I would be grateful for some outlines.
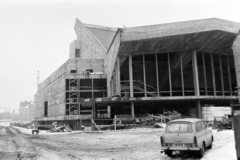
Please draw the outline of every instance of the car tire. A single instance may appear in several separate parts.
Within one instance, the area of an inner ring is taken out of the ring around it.
[[[205,145],[206,144],[202,143],[202,147],[198,152],[198,154],[200,158],[204,156],[205,149]]]
[[[208,149],[212,149],[213,142],[213,138],[212,136],[211,143],[207,148]]]
[[[165,151],[165,154],[170,157],[172,157],[172,151]]]

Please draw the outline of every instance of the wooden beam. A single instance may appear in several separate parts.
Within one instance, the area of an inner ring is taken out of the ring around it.
[[[228,77],[229,85],[230,95],[232,95],[232,85],[231,76],[230,67],[229,60],[229,56],[227,56],[227,65]]]
[[[196,50],[193,50],[192,53],[192,60],[193,74],[194,86],[195,96],[199,96],[200,95],[199,90],[199,80],[198,73],[197,58],[197,54]]]
[[[170,57],[169,53],[167,53],[168,57],[168,69],[169,81],[170,95],[171,97],[172,95],[172,88],[171,75],[171,68],[170,61]]]
[[[182,96],[185,96],[185,92],[184,83],[184,79],[183,68],[183,64],[182,60],[183,60],[182,56],[182,52],[180,52],[180,56],[181,68],[181,77],[182,91]]]
[[[155,55],[156,69],[156,73],[157,87],[157,96],[159,97],[160,96],[159,93],[159,80],[158,67],[158,58],[156,53]]]
[[[222,61],[221,54],[219,54],[219,67],[220,71],[221,85],[222,95],[224,96],[225,95],[224,90],[224,83],[223,74],[222,65]]]
[[[204,85],[205,95],[208,95],[207,84],[207,80],[206,71],[205,60],[205,56],[203,51],[202,56],[202,63],[203,67],[204,81]]]
[[[146,84],[146,78],[145,65],[145,57],[143,54],[142,58],[143,56],[143,71],[144,85],[144,97],[147,97],[147,93]]]
[[[129,75],[130,89],[130,97],[133,97],[133,79],[132,66],[132,57],[133,56],[129,55]]]
[[[211,62],[212,78],[213,86],[214,97],[215,95],[216,97],[216,85],[215,78],[214,65],[213,58],[213,54],[210,54]]]

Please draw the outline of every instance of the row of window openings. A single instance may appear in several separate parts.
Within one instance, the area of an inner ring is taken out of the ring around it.
[[[66,84],[66,89],[67,91],[78,90],[107,90],[107,80],[105,79],[67,79],[66,82],[67,86]]]
[[[161,80],[160,76],[163,75],[167,80],[163,86],[158,90],[156,86],[156,63],[152,62],[157,59],[155,59],[155,55],[150,56],[152,57],[151,61],[147,62],[145,61],[145,69],[145,77],[146,81],[144,85],[143,68],[144,65],[142,60],[144,56],[133,56],[133,91],[134,97],[140,97],[151,96],[155,97],[159,94],[161,96],[176,96],[195,95],[193,80],[193,73],[192,62],[188,62],[188,67],[183,68],[181,73],[181,69],[182,68],[178,67],[178,72],[172,73],[174,69],[171,70],[171,64],[172,60],[162,61],[164,54],[162,54],[158,60],[159,80],[159,86],[161,86]],[[236,82],[236,78],[234,68],[234,63],[232,55],[228,57],[220,55],[214,55],[215,61],[210,63],[210,59],[209,55],[206,56],[206,53],[197,53],[198,74],[199,82],[200,95],[214,95],[214,91],[218,95],[236,95],[235,88]],[[130,88],[125,87],[127,86],[129,87],[129,63],[127,58],[119,71],[121,71],[121,97],[129,97],[130,93]],[[216,89],[213,88],[212,65],[213,65],[215,69],[213,73],[215,74],[215,81]],[[169,59],[171,57],[175,57],[175,55],[168,56],[165,53],[165,59]],[[203,79],[204,75],[204,66],[205,66],[205,74],[207,82],[205,83]],[[160,64],[165,64],[165,69],[159,68]],[[229,73],[232,77],[231,82],[229,82]],[[224,83],[224,89],[222,89],[221,83]],[[206,60],[205,64],[202,64],[203,60]],[[223,78],[219,77],[223,74]],[[204,54],[207,58],[204,59]],[[226,67],[228,62],[228,68]],[[168,75],[170,71],[171,75]],[[153,73],[150,76],[149,73]],[[223,80],[225,82],[219,82]],[[140,65],[142,66],[137,66],[137,64]],[[178,74],[177,76],[173,74]],[[210,71],[208,70],[210,67]],[[124,87],[127,89],[123,89]],[[229,85],[231,88],[230,90]],[[179,56],[180,59],[180,53]]]
[[[66,103],[77,103],[81,102],[83,99],[90,98],[100,98],[107,97],[107,91],[103,92],[66,92]]]

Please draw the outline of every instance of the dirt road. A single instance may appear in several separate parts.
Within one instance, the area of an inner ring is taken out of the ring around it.
[[[50,133],[42,130],[39,135],[31,135],[31,131],[20,127],[9,128],[0,128],[0,160],[101,160],[144,160],[199,160],[199,158],[189,154],[179,154],[177,153],[171,158],[160,152],[160,148],[159,137],[162,131],[161,129],[149,128],[141,128],[124,130],[86,133],[82,132],[64,133]],[[214,160],[236,160],[234,150],[234,140],[233,131],[224,131],[220,132],[214,131],[214,142],[213,149],[206,151],[205,156],[200,160],[205,160],[209,159]]]
[[[11,127],[0,127],[0,159],[14,159],[20,160],[29,159],[33,159],[37,157],[38,155],[37,151],[34,146],[34,145],[31,144],[26,137],[18,132],[18,131]]]

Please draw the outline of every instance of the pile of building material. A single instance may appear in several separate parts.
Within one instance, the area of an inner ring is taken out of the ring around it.
[[[50,129],[49,132],[72,132],[72,129],[67,125],[62,123],[60,124],[54,123],[53,126],[54,127]]]
[[[227,115],[231,115],[231,107],[221,107],[215,106],[217,107],[212,106],[210,107],[202,107],[202,114],[203,120],[209,124],[213,124],[214,121],[220,121]]]
[[[93,126],[92,129],[95,130],[101,131],[102,130],[113,130],[115,128],[114,124],[104,125],[97,125],[93,119],[91,119],[91,122]],[[116,121],[116,129],[124,129],[124,124],[123,126],[121,119],[120,121]]]

